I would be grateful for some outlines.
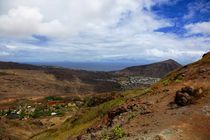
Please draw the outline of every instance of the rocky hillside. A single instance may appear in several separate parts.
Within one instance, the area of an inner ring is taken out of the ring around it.
[[[133,75],[131,76],[136,75],[147,77],[151,77],[160,78],[164,76],[170,72],[176,69],[181,67],[182,65],[175,61],[171,59],[164,61],[151,64],[138,66],[134,66],[126,68],[122,70],[115,72],[121,75],[130,75],[128,76]]]
[[[35,140],[56,139],[65,139],[72,140],[77,139],[81,140],[92,139],[103,140],[122,139],[131,140],[135,139],[154,140],[178,140],[182,139],[187,140],[208,140],[210,137],[209,129],[210,131],[210,89],[209,85],[210,81],[210,52],[205,54],[202,59],[194,63],[185,66],[169,74],[157,83],[146,89],[130,90],[126,91],[119,97],[93,107],[82,109],[75,115],[67,120],[60,126],[43,132],[31,138]]]

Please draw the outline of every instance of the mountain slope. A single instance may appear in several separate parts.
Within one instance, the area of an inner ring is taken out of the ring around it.
[[[209,87],[210,79],[210,52],[205,54],[202,59],[194,63],[185,66],[170,73],[166,76],[159,82],[155,84],[150,88],[150,92],[140,97],[127,101],[123,106],[127,107],[132,106],[137,106],[137,109],[130,110],[132,113],[121,113],[120,118],[116,115],[117,123],[122,125],[123,130],[129,135],[127,139],[147,139],[151,140],[156,139],[164,139],[168,140],[175,139],[181,139],[190,140],[195,139],[206,140],[210,138],[210,132],[209,134],[210,126],[210,85]],[[133,114],[135,116],[126,123],[119,121],[127,118],[128,117]]]
[[[36,70],[44,68],[40,66],[38,66],[27,64],[23,64],[12,62],[0,62],[0,69],[17,69],[32,70]]]
[[[190,140],[194,139],[203,140],[208,140],[210,137],[209,129],[210,131],[210,89],[209,85],[210,81],[210,51],[200,60],[176,70],[165,77],[159,82],[148,89],[143,89],[127,91],[119,98],[102,104],[82,112],[78,112],[78,115],[67,120],[58,128],[52,129],[39,134],[33,137],[34,140],[39,139],[39,140],[50,139],[67,139],[71,140],[78,139],[118,139],[122,138],[128,140],[139,139],[154,140],[177,140],[181,139]]]
[[[0,62],[0,98],[9,97],[21,97],[21,95],[32,96],[60,95],[68,95],[69,93],[78,94],[93,93],[108,92],[118,90],[120,90],[120,86],[118,83],[110,81],[98,81],[98,79],[108,79],[113,77],[113,75],[109,73],[101,72],[93,72],[81,70],[77,70],[61,68],[45,66],[36,66],[32,65],[15,63],[11,62]]]
[[[124,69],[120,71],[115,72],[122,75],[138,75],[146,77],[153,77],[160,78],[164,76],[168,73],[176,69],[181,67],[182,65],[175,61],[171,59],[164,61],[151,64],[138,66],[129,67]]]

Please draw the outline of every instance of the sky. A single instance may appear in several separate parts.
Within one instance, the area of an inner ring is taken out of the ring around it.
[[[61,61],[82,62],[130,62],[147,61],[154,62],[169,59],[173,59],[181,63],[189,63],[199,59],[202,55],[210,50],[210,0],[61,0],[0,0],[0,61],[35,62],[57,62]]]

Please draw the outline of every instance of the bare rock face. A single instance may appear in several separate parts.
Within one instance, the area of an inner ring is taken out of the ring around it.
[[[201,97],[202,97],[203,90],[201,89],[195,89],[191,87],[187,86],[183,88],[182,89],[177,91],[176,94],[174,102],[178,105],[183,106],[188,105],[192,103],[196,100],[200,98]]]
[[[112,121],[114,118],[114,117],[119,115],[123,113],[128,111],[126,107],[122,106],[123,107],[119,107],[112,110],[108,112],[108,126],[111,126],[112,125]]]

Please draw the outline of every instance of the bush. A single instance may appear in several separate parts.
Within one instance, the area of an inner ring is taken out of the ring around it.
[[[63,98],[62,97],[54,96],[47,96],[45,99],[49,101],[56,101],[63,100]]]
[[[165,86],[169,85],[170,81],[171,80],[165,79],[167,80],[162,81],[162,84]]]
[[[102,136],[102,140],[110,140],[110,138],[108,134],[103,134]]]
[[[116,126],[112,129],[113,135],[114,133],[114,138],[119,139],[119,138],[123,138],[125,135],[126,137],[126,135],[123,129],[121,129],[123,128],[118,125]]]
[[[93,103],[93,101],[92,97],[88,96],[84,98],[84,105],[88,107],[91,107]]]
[[[183,80],[176,79],[175,82],[177,83],[181,83],[182,81]]]
[[[19,114],[20,118],[23,118],[28,115],[23,111]]]
[[[50,116],[52,112],[52,111],[47,109],[42,106],[38,106],[38,108],[37,106],[35,110],[31,115],[30,113],[30,117],[34,118],[38,118],[42,116]]]
[[[3,110],[0,111],[0,116],[3,116],[7,114],[7,112]]]

